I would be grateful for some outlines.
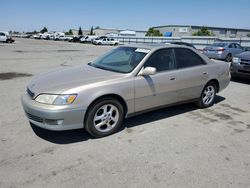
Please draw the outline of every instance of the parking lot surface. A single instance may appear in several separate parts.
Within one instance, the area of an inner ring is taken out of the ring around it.
[[[215,105],[207,109],[200,109],[192,104],[186,104],[159,110],[125,120],[124,129],[113,135],[104,138],[94,139],[83,130],[56,132],[47,131],[30,126],[21,106],[20,97],[26,89],[26,85],[33,75],[37,75],[56,68],[65,68],[76,65],[87,63],[114,47],[106,46],[96,46],[88,44],[77,44],[65,42],[46,41],[27,39],[17,39],[15,44],[0,44],[0,97],[1,101],[0,110],[0,187],[117,187],[210,187],[250,187],[250,82],[243,80],[232,81],[226,89],[219,93]]]

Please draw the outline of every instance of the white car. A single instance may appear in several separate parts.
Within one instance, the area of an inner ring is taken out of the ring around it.
[[[118,45],[119,43],[119,41],[112,38],[102,38],[100,39],[95,39],[93,42],[93,44],[100,45]]]
[[[68,41],[74,38],[71,36],[58,36],[55,40]]]
[[[15,42],[14,41],[10,36],[8,32],[1,31],[0,34],[0,42],[4,42],[9,43]]]
[[[99,37],[94,35],[93,35],[89,35],[85,37],[82,37],[80,40],[81,43],[90,43],[95,39]]]

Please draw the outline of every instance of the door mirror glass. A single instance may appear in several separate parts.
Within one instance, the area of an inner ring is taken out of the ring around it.
[[[144,68],[140,71],[138,75],[143,76],[153,75],[156,74],[156,68],[152,67],[147,67],[145,68]]]

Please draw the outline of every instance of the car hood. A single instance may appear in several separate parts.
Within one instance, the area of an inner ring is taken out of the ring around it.
[[[241,53],[234,56],[241,58],[240,59],[246,60],[250,60],[250,52],[245,52]]]
[[[93,67],[88,65],[83,65],[85,66],[79,66],[71,68],[61,69],[53,71],[34,77],[30,82],[27,87],[35,94],[35,96],[41,93],[47,93],[60,94],[74,88],[95,83],[105,82],[107,81],[121,78],[125,76],[125,74],[108,71]]]

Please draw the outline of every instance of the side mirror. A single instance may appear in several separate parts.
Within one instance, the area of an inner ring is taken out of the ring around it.
[[[152,67],[145,67],[147,68],[142,68],[138,75],[141,76],[145,76],[152,75],[156,74],[156,68]]]

